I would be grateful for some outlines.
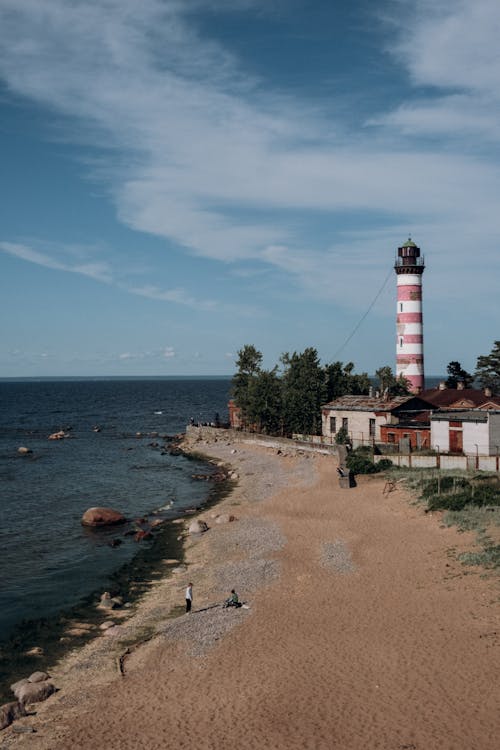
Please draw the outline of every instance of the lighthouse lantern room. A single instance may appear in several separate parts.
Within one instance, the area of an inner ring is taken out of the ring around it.
[[[409,238],[398,250],[394,268],[397,276],[397,332],[396,355],[396,375],[405,377],[409,382],[411,392],[416,394],[421,392],[424,388],[423,326],[422,305],[422,275],[425,269],[424,258],[420,256],[420,248]]]

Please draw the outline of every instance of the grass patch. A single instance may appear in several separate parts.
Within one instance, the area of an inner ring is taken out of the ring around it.
[[[448,527],[454,526],[461,532],[475,532],[478,549],[458,554],[457,559],[465,565],[482,567],[488,570],[500,570],[500,545],[487,534],[500,525],[500,479],[496,473],[481,472],[451,471],[447,472],[434,469],[427,470],[408,470],[397,474],[406,478],[406,486],[417,494],[420,502],[425,504],[427,511],[445,511],[442,518],[443,524]]]

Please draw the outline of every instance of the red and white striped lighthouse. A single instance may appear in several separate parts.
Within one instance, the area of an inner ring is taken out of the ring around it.
[[[409,381],[411,393],[420,393],[424,388],[423,324],[422,305],[422,275],[425,268],[424,258],[420,256],[420,250],[410,237],[399,249],[395,262],[395,269],[397,277],[397,321],[396,372],[397,378],[401,375]]]

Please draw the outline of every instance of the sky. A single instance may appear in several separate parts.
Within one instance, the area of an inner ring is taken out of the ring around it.
[[[500,215],[500,3],[491,0],[0,0],[0,377],[87,376],[232,375],[239,348],[250,343],[263,353],[265,368],[278,364],[281,354],[315,347],[323,363],[353,361],[358,372],[396,365],[396,276],[393,269],[396,250],[410,235],[425,256],[423,287],[425,373],[441,375],[453,359],[472,372],[479,354],[488,354],[500,336],[498,220]]]

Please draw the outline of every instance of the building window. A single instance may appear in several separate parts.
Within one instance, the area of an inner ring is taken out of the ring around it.
[[[347,433],[348,429],[348,418],[342,418],[342,429],[346,431]]]
[[[388,443],[395,443],[395,433],[389,432],[387,434]]]
[[[403,345],[403,339],[401,336],[399,339],[399,346],[402,347]]]
[[[370,418],[369,421],[369,434],[370,438],[375,438],[376,421],[374,418]]]
[[[400,306],[400,312],[403,312],[403,304],[401,301]]]
[[[330,432],[331,434],[336,433],[336,417],[330,417]]]

